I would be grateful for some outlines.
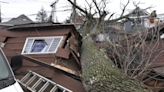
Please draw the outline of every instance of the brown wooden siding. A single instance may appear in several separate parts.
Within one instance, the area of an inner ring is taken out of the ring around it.
[[[16,35],[18,37],[27,37],[40,36],[58,36],[67,34],[71,31],[67,29],[63,30],[65,29],[59,30],[39,30],[35,29],[37,30],[33,29],[28,30],[30,29],[26,30],[16,31],[12,31],[12,35]]]
[[[0,42],[4,42],[6,38],[7,37],[1,36],[0,37]]]
[[[73,91],[74,92],[85,92],[85,91],[81,82],[70,77],[69,77],[62,72],[58,70],[54,69],[54,70],[46,68],[47,67],[39,66],[34,66],[36,67],[28,66],[23,66],[22,69],[21,68],[18,72],[17,70],[17,77],[18,79],[22,78],[22,73],[24,73],[24,74],[28,72],[30,70],[31,70],[44,76],[45,77],[46,77],[65,87]]]
[[[49,64],[54,63],[59,64],[75,71],[80,71],[80,69],[76,62],[75,61],[74,56],[73,58],[70,54],[68,47],[67,47],[63,45],[67,45],[68,35],[69,34],[71,33],[72,35],[70,36],[75,36],[75,40],[79,41],[78,40],[78,37],[76,32],[72,32],[75,30],[71,28],[59,27],[61,28],[29,28],[16,30],[12,30],[6,31],[5,36],[6,37],[8,37],[4,48],[3,49],[5,54],[6,54],[10,64],[11,60],[11,59],[13,56],[20,55],[22,51],[27,37],[39,37],[58,36],[64,36],[64,39],[62,43],[61,42],[61,47],[59,47],[59,49],[56,54],[37,54],[25,55],[43,62],[45,62]],[[70,77],[64,73],[59,70],[55,69],[55,70],[50,69],[28,61],[23,59],[23,67],[17,71],[17,73],[16,77],[19,78],[23,76],[24,74],[30,70],[32,70],[46,77],[50,78],[57,83],[73,91],[74,92],[85,92],[83,86],[81,82]],[[1,34],[0,36],[1,38]]]

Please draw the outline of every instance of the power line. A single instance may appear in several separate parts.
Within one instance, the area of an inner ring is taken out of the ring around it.
[[[62,12],[71,11],[73,9],[66,9],[64,10],[57,10],[53,12]],[[28,14],[25,16],[36,16],[38,14],[36,13],[32,14]],[[11,19],[15,17],[13,17],[4,17],[1,19]],[[47,13],[51,13],[51,11],[46,11]]]
[[[65,9],[63,10],[57,10],[53,12],[62,12],[71,11],[73,9]],[[32,14],[28,14],[27,16],[33,16],[38,14],[36,13]],[[47,13],[51,13],[51,11],[46,11]]]

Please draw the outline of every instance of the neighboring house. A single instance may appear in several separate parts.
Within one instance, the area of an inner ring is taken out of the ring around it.
[[[130,14],[128,18],[124,20],[126,21],[122,22],[124,23],[124,30],[128,32],[133,32],[137,30],[144,30],[146,28],[150,28],[154,27],[163,23],[164,19],[164,14],[158,14],[157,17],[153,18],[150,17],[151,14],[146,11],[146,9],[142,9],[138,7],[137,8],[133,10],[133,11],[128,14]]]
[[[124,30],[128,32],[132,32],[137,30],[137,28],[142,29],[146,28],[145,27],[145,20],[147,20],[150,14],[144,9],[142,9],[138,7],[137,7],[128,14],[130,14],[126,20],[125,18],[124,25]]]
[[[145,18],[146,20],[149,16],[151,14],[147,12],[146,9],[142,9],[139,7],[137,7],[129,13],[130,15],[129,14],[129,19],[132,21],[134,21],[134,23],[142,25],[144,25]]]
[[[139,7],[137,7],[129,13],[129,15],[130,13],[129,18],[131,18],[144,17],[145,15],[145,17],[151,14],[147,12],[146,9],[142,9]]]
[[[8,25],[6,24],[10,25],[8,24],[13,25],[18,25],[22,24],[33,23],[33,21],[25,15],[23,14],[15,18],[13,18],[10,20],[6,22],[1,23],[1,24],[5,24]]]
[[[5,29],[1,29],[0,34],[0,41],[5,44],[3,47],[4,52],[6,55],[10,63],[16,63],[14,60],[15,57],[19,57],[21,55],[21,60],[20,59],[18,60],[23,61],[23,65],[17,70],[15,71],[16,77],[16,78],[20,79],[26,73],[30,70],[31,70],[48,78],[57,83],[70,90],[74,92],[85,92],[81,80],[81,68],[80,57],[81,37],[73,25],[49,23],[31,23],[29,24],[24,24],[10,27]]]

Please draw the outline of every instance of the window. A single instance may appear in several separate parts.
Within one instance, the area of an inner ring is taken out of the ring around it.
[[[22,54],[41,54],[52,53],[56,53],[57,50],[60,45],[61,42],[63,38],[62,36],[55,36],[53,37],[30,37],[26,38],[26,41],[24,47],[22,51]]]

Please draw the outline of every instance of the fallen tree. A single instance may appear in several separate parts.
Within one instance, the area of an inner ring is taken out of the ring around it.
[[[83,40],[82,50],[82,54],[81,58],[83,73],[83,82],[87,91],[88,92],[148,92],[144,89],[143,85],[136,80],[132,79],[129,78],[118,69],[106,55],[103,49],[99,50],[94,44],[93,40],[89,37]]]
[[[108,16],[108,12],[105,10],[106,4],[106,0],[102,0],[98,3],[96,0],[92,0],[92,3],[90,4],[86,1],[90,7],[89,10],[85,9],[82,8],[70,0],[66,0],[68,1],[81,12],[85,15],[86,19],[86,21],[83,27],[84,32],[83,37],[82,51],[81,55],[82,71],[82,75],[83,83],[87,91],[88,92],[148,92],[148,90],[144,88],[143,84],[138,81],[139,80],[132,79],[127,76],[116,67],[115,66],[111,60],[106,56],[105,49],[98,49],[95,44],[95,42],[92,38],[93,35],[96,35],[100,33],[104,30],[104,21],[107,14]],[[124,15],[125,8],[126,8],[129,3],[129,0],[125,6],[124,5],[123,11],[120,17],[116,19],[112,20],[109,21],[112,22],[119,20],[123,18],[128,17],[128,15]],[[93,6],[96,11],[94,13],[90,12]],[[97,18],[94,18],[94,16],[97,12],[98,16]],[[103,6],[99,7],[98,5],[100,4]],[[111,17],[113,16],[113,12],[110,16]]]

